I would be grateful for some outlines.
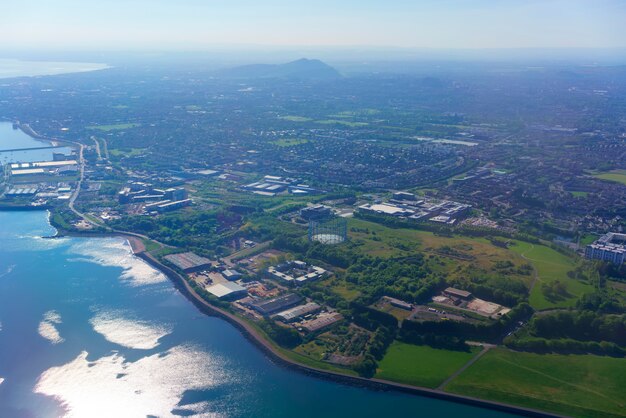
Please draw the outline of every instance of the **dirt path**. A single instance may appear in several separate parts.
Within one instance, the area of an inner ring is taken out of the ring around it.
[[[491,349],[496,346],[489,344],[485,344],[480,352],[464,365],[450,376],[443,382],[437,387],[437,390],[444,390],[445,386],[446,386],[474,363]]]
[[[531,294],[536,284],[536,282],[540,280],[538,272],[533,262],[534,260],[526,256],[527,253],[531,251],[535,248],[535,244],[531,244],[531,247],[526,251],[520,254],[521,257],[527,261],[529,261],[533,269],[533,280],[530,287],[529,291],[529,295]]]

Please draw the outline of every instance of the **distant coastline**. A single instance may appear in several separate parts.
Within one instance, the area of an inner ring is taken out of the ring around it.
[[[101,70],[113,68],[107,64],[99,63],[77,62],[32,61],[8,58],[0,58],[0,79],[27,77],[49,76],[74,73],[81,73]]]

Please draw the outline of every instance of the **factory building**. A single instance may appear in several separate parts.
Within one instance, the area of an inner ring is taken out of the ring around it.
[[[343,319],[343,317],[340,313],[332,312],[331,313],[321,314],[316,318],[311,320],[305,321],[300,324],[300,327],[309,332],[314,332],[329,326]]]
[[[237,299],[246,295],[247,291],[244,287],[232,282],[228,282],[224,283],[220,283],[205,287],[206,291],[210,293],[216,297],[223,300],[232,300]]]
[[[276,315],[276,319],[277,318],[284,322],[292,322],[297,319],[306,315],[318,312],[321,308],[321,306],[315,303],[311,302],[303,305],[297,306],[281,312]]]
[[[296,294],[287,294],[275,298],[254,303],[250,304],[251,308],[259,313],[264,316],[268,316],[273,314],[279,312],[286,310],[297,305],[302,301],[302,297]]]
[[[173,264],[180,269],[186,273],[190,273],[208,269],[212,267],[212,261],[204,257],[198,255],[192,252],[184,252],[186,253],[169,254],[164,257],[167,261]]]

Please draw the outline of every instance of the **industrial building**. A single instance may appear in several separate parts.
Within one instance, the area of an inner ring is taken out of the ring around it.
[[[315,303],[311,302],[303,305],[297,306],[281,312],[276,314],[276,318],[288,323],[306,315],[318,312],[321,308],[321,306]]]
[[[233,282],[226,282],[212,285],[205,288],[207,292],[208,292],[220,299],[228,299],[233,300],[244,296],[247,294],[247,290],[243,287]]]
[[[472,299],[473,296],[472,296],[471,292],[465,291],[450,287],[447,287],[443,292],[446,296],[459,299],[468,300]]]
[[[321,314],[316,318],[311,320],[305,321],[299,324],[299,328],[300,327],[309,332],[314,332],[329,326],[343,319],[343,317],[340,313],[332,312],[331,313]]]
[[[303,300],[302,297],[296,294],[290,293],[275,298],[254,303],[250,304],[251,308],[259,313],[264,316],[268,316],[278,312],[280,312],[295,306],[299,304]]]
[[[314,220],[318,220],[328,218],[333,215],[330,207],[319,204],[321,205],[316,205],[303,208],[299,212],[300,217],[308,221]]]
[[[37,188],[27,187],[29,188],[12,188],[6,191],[4,195],[8,198],[21,197],[34,196],[37,192]]]
[[[585,258],[592,260],[600,260],[620,265],[626,262],[626,234],[620,233],[607,233],[585,248]]]
[[[199,271],[207,269],[212,266],[212,261],[204,257],[198,255],[192,252],[184,252],[186,253],[181,253],[166,255],[164,258],[171,263],[186,273],[190,273]]]
[[[178,187],[180,188],[170,188],[165,190],[164,193],[164,197],[166,200],[175,201],[181,201],[187,199],[188,195],[186,189],[182,187]]]
[[[242,278],[242,273],[232,269],[227,269],[222,272],[222,274],[226,279],[230,281],[234,281],[238,280]]]
[[[399,217],[403,217],[419,222],[428,220],[439,223],[450,225],[454,225],[458,220],[466,215],[472,207],[469,205],[452,201],[419,200],[415,200],[415,196],[409,193],[402,192],[398,192],[393,194],[394,198],[389,202],[382,203],[364,204],[358,207],[359,211],[379,214],[388,216]]]
[[[280,265],[274,266],[268,268],[268,274],[273,278],[289,283],[300,283],[324,277],[327,273],[325,269],[316,266],[310,265],[302,261],[294,260],[296,261],[289,261]]]
[[[397,192],[393,193],[393,198],[394,200],[403,201],[410,201],[412,202],[417,200],[415,194],[406,192]]]
[[[193,203],[191,199],[185,199],[183,200],[175,201],[163,203],[157,206],[156,210],[161,213],[170,211],[189,206]]]
[[[383,296],[382,299],[388,302],[393,306],[404,310],[410,311],[413,309],[413,305],[404,301],[391,297],[387,296]]]

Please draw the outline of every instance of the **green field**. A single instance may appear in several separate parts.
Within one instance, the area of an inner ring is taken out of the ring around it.
[[[289,147],[304,144],[310,141],[307,140],[309,139],[299,138],[285,138],[280,140],[272,141],[271,143],[280,147]]]
[[[494,349],[486,354],[446,386],[446,391],[475,397],[584,418],[605,417],[626,417],[626,359],[585,355],[562,355],[550,354],[544,355],[516,352],[504,349]]]
[[[626,185],[626,170],[622,169],[614,170],[608,172],[604,172],[596,173],[593,176],[600,179],[616,182]]]
[[[329,119],[327,120],[320,120],[316,121],[316,123],[328,125],[336,124],[343,125],[349,127],[363,127],[368,125],[368,123],[364,122],[352,122],[344,120],[341,120]]]
[[[146,149],[144,148],[115,148],[109,150],[109,154],[112,155],[116,157],[121,156],[132,157],[140,155],[145,153]]]
[[[480,349],[473,347],[471,352],[464,352],[436,349],[426,346],[411,345],[395,341],[388,349],[386,355],[379,363],[377,373],[375,377],[418,386],[433,388],[438,387],[443,381],[468,362]]]
[[[293,122],[308,122],[312,120],[311,118],[300,116],[279,116],[279,120],[280,119]]]
[[[366,108],[360,109],[348,111],[342,111],[338,113],[333,115],[329,115],[330,117],[335,118],[350,118],[360,116],[372,116],[380,113],[379,109]]]
[[[580,191],[572,191],[570,192],[572,196],[577,197],[585,198],[588,196],[588,192]]]
[[[538,279],[530,295],[529,301],[532,307],[536,309],[545,309],[557,307],[570,307],[574,306],[578,297],[585,293],[593,292],[593,287],[588,284],[568,277],[567,272],[574,269],[575,265],[574,260],[548,247],[541,245],[531,244],[526,242],[516,241],[516,244],[510,248],[532,263],[536,270],[538,275]],[[558,280],[566,284],[568,295],[556,300],[547,300],[542,291],[541,286],[542,283],[548,283]]]
[[[87,126],[86,129],[104,131],[102,132],[107,132],[117,130],[121,130],[133,128],[141,126],[141,124],[137,123],[120,123],[122,124],[103,125],[99,125]]]
[[[423,251],[426,255],[435,254],[442,247],[447,246],[455,249],[473,259],[471,263],[481,268],[491,269],[495,262],[509,260],[516,265],[527,263],[518,254],[507,249],[495,246],[485,239],[462,236],[445,237],[436,235],[432,232],[413,229],[402,228],[394,229],[375,223],[351,217],[348,222],[350,240],[358,244],[358,250],[367,254],[384,258],[408,256]],[[454,262],[450,269],[454,269],[461,263],[470,264],[457,259],[441,257]],[[529,282],[530,277],[518,277]]]

